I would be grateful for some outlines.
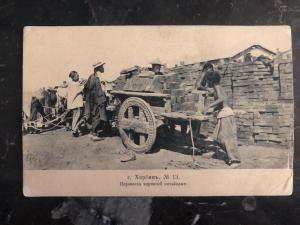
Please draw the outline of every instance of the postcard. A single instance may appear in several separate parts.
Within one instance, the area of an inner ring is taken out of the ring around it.
[[[24,179],[23,190],[25,196],[230,196],[291,195],[293,185],[294,117],[293,72],[291,29],[287,26],[80,26],[76,27],[25,27],[23,53],[23,169]]]

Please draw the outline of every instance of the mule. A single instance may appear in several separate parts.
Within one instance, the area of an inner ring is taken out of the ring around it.
[[[43,88],[39,90],[39,91],[36,95],[32,97],[30,107],[30,112],[29,121],[34,121],[38,119],[38,112],[43,118],[51,114],[60,114],[64,112],[65,110],[66,103],[66,99],[64,97],[58,96],[57,90],[50,88],[47,89]]]

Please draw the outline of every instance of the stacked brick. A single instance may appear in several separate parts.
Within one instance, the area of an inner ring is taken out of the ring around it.
[[[221,84],[228,97],[229,103],[233,109],[244,110],[245,114],[235,116],[238,130],[238,140],[244,143],[263,145],[273,145],[287,147],[292,146],[293,142],[293,82],[292,63],[290,59],[274,58],[273,69],[261,62],[256,62],[248,64],[236,62],[232,62],[216,66],[221,76]],[[195,82],[200,77],[203,63],[196,63],[167,69],[165,76],[160,77],[159,83],[163,84],[163,93],[171,94],[171,110],[174,112],[186,112],[191,114],[201,111],[204,104],[207,105],[215,100],[211,97],[203,97],[202,93],[195,90]],[[208,122],[201,123],[201,132],[205,135],[211,135],[216,125],[216,118],[214,117]],[[126,81],[125,77],[120,77],[117,83],[121,90]]]
[[[279,60],[281,61],[275,60],[275,65],[277,68],[276,72],[278,73],[278,71],[280,72],[279,76],[280,86],[280,99],[289,100],[293,100],[293,84],[292,67],[292,63],[291,63],[287,60]]]
[[[166,80],[166,91],[174,89],[182,89],[191,91],[195,89],[195,84],[201,73],[202,65],[201,67],[199,63],[195,64],[191,64],[178,67],[170,68],[168,72],[166,77],[170,77],[169,80]]]
[[[292,97],[292,70],[287,69],[286,71],[278,70],[278,68],[274,68],[274,72],[272,73],[269,67],[267,67],[261,63],[258,62],[250,65],[237,64],[232,66],[233,73],[232,77],[233,83],[232,93],[233,91],[233,108],[245,110],[247,113],[238,117],[237,119],[238,131],[238,136],[239,140],[249,143],[254,143],[266,145],[274,145],[289,146],[291,145],[293,125],[293,101],[289,101],[281,100],[281,95],[282,87],[280,83],[281,78],[284,74],[286,86],[291,86],[287,94]],[[291,68],[293,64],[289,63],[287,64]]]
[[[190,115],[192,115],[203,110],[205,97],[201,94],[203,93],[198,91],[191,92],[187,92],[186,90],[179,89],[175,89],[171,91],[171,111],[174,112],[184,112]]]
[[[120,75],[114,82],[114,90],[122,90],[126,83],[126,75]]]
[[[189,64],[191,65],[186,65],[178,67],[172,68],[168,71],[168,75],[165,76],[166,80],[165,82],[166,86],[164,92],[171,94],[171,108],[172,112],[185,112],[191,114],[196,114],[194,113],[199,112],[203,109],[204,103],[204,98],[201,92],[197,92],[195,89],[195,85],[196,81],[200,76],[202,67],[198,64]]]
[[[248,64],[240,63],[236,62],[222,65],[218,68],[221,75],[221,84],[227,95],[230,103],[233,109],[238,109],[247,112],[236,117],[236,121],[238,129],[238,137],[239,141],[249,144],[268,145],[273,145],[287,147],[291,146],[293,143],[293,83],[292,62],[290,60],[274,59],[274,70],[260,62]],[[199,63],[170,69],[178,74],[185,73],[195,76],[200,76],[201,67]],[[217,120],[213,119],[207,123],[202,123],[202,133],[206,135],[211,135]],[[214,100],[211,98],[206,98],[205,105],[210,103]],[[175,112],[178,109],[174,108]]]

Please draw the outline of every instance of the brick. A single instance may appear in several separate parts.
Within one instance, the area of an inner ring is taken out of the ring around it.
[[[257,135],[254,135],[254,139],[257,141],[258,140],[262,141],[260,140],[267,141],[268,139],[268,135],[263,133],[261,133]]]
[[[253,132],[256,133],[272,133],[273,132],[272,127],[267,127],[257,126],[253,126]]]
[[[226,76],[221,79],[221,84],[230,102],[235,109],[242,109],[248,112],[254,112],[251,114],[237,117],[236,121],[238,128],[238,136],[239,140],[246,140],[256,144],[276,145],[285,146],[290,142],[292,131],[289,126],[293,124],[293,98],[292,93],[293,83],[292,64],[288,64],[289,68],[282,66],[282,70],[280,74],[281,90],[279,90],[279,75],[276,70],[276,63],[274,66],[275,70],[273,74],[270,73],[269,68],[265,67],[262,63],[258,62],[254,64],[233,63],[228,66],[224,64],[219,72]],[[189,84],[191,88],[199,76],[201,67],[199,63],[182,66],[173,70],[176,75],[171,82],[182,82],[184,75],[185,77],[184,81],[188,87]],[[189,95],[182,99],[178,100],[179,105],[173,107],[182,107],[186,108],[193,107],[187,103],[191,102],[194,96]],[[211,134],[215,127],[216,123],[216,119],[212,118],[210,122],[206,124],[204,133]],[[212,97],[203,100],[206,105],[214,101]],[[177,89],[175,84],[171,84],[169,88]],[[252,139],[253,131],[256,135]],[[201,108],[201,105],[196,106]]]
[[[193,102],[185,102],[181,104],[181,110],[184,111],[196,111],[195,103]]]

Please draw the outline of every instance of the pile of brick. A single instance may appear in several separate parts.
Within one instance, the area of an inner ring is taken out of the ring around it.
[[[293,82],[292,63],[290,60],[274,59],[274,70],[260,62],[247,64],[236,62],[228,64],[224,64],[219,67],[219,71],[221,75],[221,84],[227,95],[229,102],[233,109],[237,109],[247,111],[242,115],[238,115],[236,119],[238,130],[238,137],[239,141],[250,144],[268,145],[272,145],[288,147],[292,145],[293,133]],[[200,62],[182,67],[173,68],[171,71],[179,73],[189,73],[194,76],[200,76],[201,72]],[[206,135],[211,135],[216,123],[216,119],[212,119],[210,122],[202,123],[202,133]],[[206,98],[205,105],[210,104],[214,98]]]
[[[165,80],[166,86],[166,92],[170,91],[174,89],[182,89],[190,91],[194,90],[196,81],[201,73],[202,66],[199,64],[188,64],[190,65],[186,65],[178,67],[170,68],[166,76],[168,78]]]
[[[202,68],[200,64],[192,64],[188,65],[184,65],[179,67],[171,68],[165,77],[165,85],[164,93],[168,93],[171,94],[171,112],[186,112],[190,114],[194,114],[203,110],[204,104],[204,99],[203,92],[195,90],[195,84],[201,73]]]
[[[258,62],[250,65],[234,64],[231,69],[232,73],[232,107],[235,109],[241,109],[246,111],[247,113],[238,117],[237,119],[238,131],[238,137],[240,141],[251,143],[287,146],[291,145],[293,125],[293,103],[292,98],[290,99],[283,100],[281,94],[283,85],[280,82],[283,76],[287,86],[291,87],[287,92],[290,98],[292,95],[292,70],[279,70],[275,67],[282,62],[276,62],[273,74],[270,69],[271,68],[265,67],[262,63]],[[284,64],[291,68],[292,64],[289,62],[288,64]]]
[[[227,95],[230,105],[235,109],[246,111],[244,115],[238,115],[236,119],[239,141],[250,144],[271,145],[282,146],[287,147],[292,145],[293,133],[293,82],[292,63],[290,59],[275,58],[273,64],[273,69],[259,61],[252,63],[231,62],[217,65],[221,78],[221,84]],[[159,78],[158,82],[162,84],[163,93],[171,94],[171,110],[174,112],[186,112],[193,113],[202,111],[204,105],[207,105],[214,101],[213,97],[204,98],[203,95],[195,90],[195,85],[196,81],[201,75],[203,63],[194,63],[196,64],[183,65],[168,69],[166,75]],[[211,121],[202,123],[201,128],[201,132],[205,135],[211,135],[216,125],[216,118],[212,118]],[[118,79],[118,84],[121,88],[125,81],[124,77]]]
[[[119,75],[115,81],[114,79],[114,90],[123,90],[124,85],[125,86],[127,78],[126,79],[126,75],[120,75],[120,77]]]
[[[205,97],[203,96],[203,92],[199,91],[188,92],[184,90],[180,89],[175,89],[171,91],[171,111],[174,112],[186,112],[191,115],[197,113],[195,112],[200,112],[203,110],[204,106]]]

